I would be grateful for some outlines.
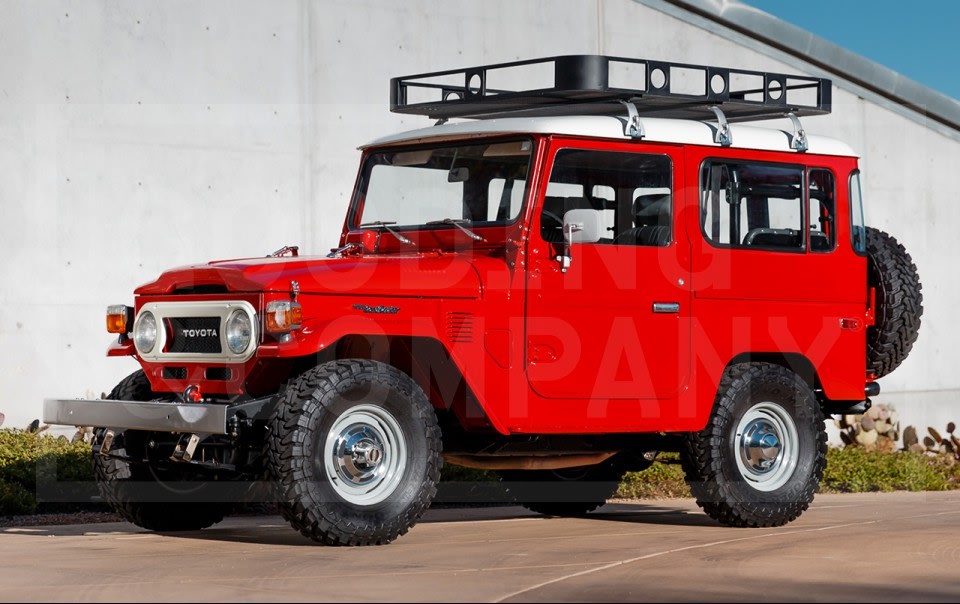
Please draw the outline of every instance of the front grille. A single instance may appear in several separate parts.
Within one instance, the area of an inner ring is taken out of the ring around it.
[[[220,336],[221,327],[219,317],[171,317],[166,319],[168,336],[167,340],[166,353],[187,353],[218,354],[222,352]]]
[[[212,381],[229,381],[232,377],[232,371],[230,368],[220,367],[210,367],[205,370],[205,379]]]
[[[162,371],[162,375],[164,379],[183,380],[187,379],[187,369],[184,367],[164,367]]]

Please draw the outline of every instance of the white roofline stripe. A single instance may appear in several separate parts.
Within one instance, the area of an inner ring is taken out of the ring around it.
[[[622,140],[635,140],[624,134],[624,119],[612,116],[564,116],[559,117],[511,118],[449,122],[445,124],[389,135],[375,140],[361,148],[417,142],[423,140],[476,136],[487,134],[551,134]],[[721,147],[714,139],[717,126],[701,121],[644,117],[642,121],[646,134],[643,141]],[[736,123],[730,125],[733,142],[732,148],[790,152],[797,153],[790,145],[794,133],[772,128],[765,128]],[[808,134],[809,154],[857,157],[857,153],[846,143],[827,137]]]

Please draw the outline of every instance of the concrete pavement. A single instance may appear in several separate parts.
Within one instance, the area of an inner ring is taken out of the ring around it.
[[[410,533],[387,547],[335,548],[313,545],[276,517],[233,518],[205,531],[172,535],[151,534],[126,523],[0,529],[0,600],[107,601],[413,601],[758,601],[960,601],[960,492],[845,495],[821,495],[801,519],[783,528],[756,530],[732,529],[716,525],[688,499],[608,505],[584,519],[541,518],[516,507],[431,511]]]

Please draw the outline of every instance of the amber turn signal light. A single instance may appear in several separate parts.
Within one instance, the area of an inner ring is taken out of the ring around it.
[[[296,302],[285,300],[273,301],[267,304],[265,317],[267,331],[275,333],[287,333],[300,327],[302,323],[302,308],[300,304]]]
[[[112,305],[107,307],[106,318],[106,324],[108,333],[124,334],[128,333],[133,324],[133,308],[123,305]]]

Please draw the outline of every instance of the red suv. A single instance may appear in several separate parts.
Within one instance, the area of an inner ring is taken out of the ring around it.
[[[899,366],[917,337],[922,301],[916,267],[894,238],[864,226],[857,155],[841,141],[806,135],[798,118],[830,111],[830,81],[818,78],[599,56],[565,56],[392,79],[392,111],[435,117],[436,126],[383,138],[365,147],[339,247],[325,257],[301,257],[293,246],[265,257],[220,261],[172,270],[136,290],[135,304],[108,307],[107,330],[119,335],[107,355],[136,357],[142,368],[117,385],[106,400],[46,400],[45,419],[51,423],[96,426],[93,458],[102,495],[125,519],[154,530],[200,529],[217,522],[259,485],[270,484],[284,516],[304,535],[329,544],[383,544],[406,532],[432,502],[443,462],[498,471],[516,501],[542,514],[584,514],[605,503],[625,471],[644,470],[660,451],[679,451],[696,500],[711,517],[733,526],[777,526],[797,518],[811,503],[825,465],[824,415],[865,409],[880,387],[875,380]],[[547,71],[553,86],[509,88],[492,84],[532,69]],[[755,128],[730,122],[789,117],[787,130]]]

